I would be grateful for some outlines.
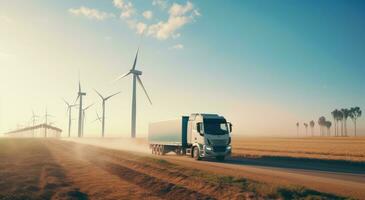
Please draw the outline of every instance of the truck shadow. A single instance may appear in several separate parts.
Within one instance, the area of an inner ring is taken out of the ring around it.
[[[365,175],[365,162],[359,162],[339,160],[328,160],[305,158],[282,157],[268,156],[261,156],[263,157],[254,158],[232,157],[223,162],[225,163],[239,165],[245,165],[267,167],[273,167],[289,169],[310,170],[325,172],[344,173],[349,173],[354,174]],[[212,159],[208,159],[205,161],[212,162],[219,162]]]

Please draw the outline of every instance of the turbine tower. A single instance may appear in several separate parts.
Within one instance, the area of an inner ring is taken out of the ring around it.
[[[34,110],[32,110],[32,127],[33,125],[32,134],[33,138],[34,136],[34,131],[35,133],[34,128],[36,120],[39,116],[35,115]]]
[[[88,106],[82,110],[82,127],[81,131],[82,129],[81,133],[81,137],[83,137],[84,133],[84,129],[85,119],[85,111],[90,108],[93,104],[92,104]]]
[[[71,118],[72,114],[71,114],[73,106],[74,107],[78,105],[76,104],[72,104],[72,105],[64,99],[63,100],[64,102],[67,106],[67,110],[69,119],[68,126],[68,137],[70,137],[71,131],[71,123],[72,119]]]
[[[47,137],[47,129],[48,121],[48,117],[53,117],[53,116],[48,114],[47,108],[46,107],[45,116],[45,133],[44,137]]]
[[[82,99],[83,101],[83,96],[86,96],[86,93],[84,92],[82,92],[81,87],[80,78],[79,80],[79,89],[77,94],[77,98],[75,102],[79,99],[79,111],[78,128],[78,137],[81,137],[82,133],[82,119],[83,115],[82,117],[83,107],[82,109],[83,104],[81,103],[83,103]]]
[[[151,99],[150,98],[141,80],[140,75],[142,75],[142,71],[136,70],[136,68],[135,70],[138,57],[139,49],[138,47],[136,54],[132,68],[130,71],[125,74],[122,75],[115,80],[117,80],[121,79],[131,74],[133,75],[133,80],[132,102],[131,122],[131,137],[134,138],[136,137],[136,81],[138,81],[138,82],[142,88],[150,103],[152,105]]]
[[[109,96],[104,98],[98,91],[94,89],[97,94],[99,95],[102,100],[102,137],[104,137],[105,129],[105,104],[107,100],[116,95],[120,93],[121,92],[118,92]],[[98,117],[99,119],[99,116]]]

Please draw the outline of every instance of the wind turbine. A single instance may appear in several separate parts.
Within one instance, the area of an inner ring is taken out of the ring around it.
[[[99,115],[97,111],[96,112],[97,118],[93,121],[92,122],[100,121],[98,122],[102,123],[102,119]]]
[[[45,114],[44,118],[45,116],[45,133],[44,137],[47,137],[47,129],[48,121],[48,117],[53,117],[53,116],[48,114],[47,107],[46,109]]]
[[[115,80],[117,80],[121,79],[127,76],[132,74],[133,76],[133,82],[132,100],[131,125],[131,137],[134,138],[136,137],[136,81],[138,81],[138,82],[142,88],[150,103],[152,106],[152,102],[141,80],[140,75],[142,75],[142,71],[136,70],[136,68],[135,70],[138,57],[139,49],[138,47],[136,54],[132,68],[130,71],[125,74],[122,75]]]
[[[83,101],[83,96],[86,96],[86,93],[84,92],[82,92],[81,88],[80,77],[79,79],[79,89],[77,95],[77,100],[76,98],[75,103],[79,98],[79,111],[78,128],[78,137],[81,137],[82,135],[82,121],[83,115],[82,117],[83,110],[82,106],[83,106],[82,102],[83,103],[82,99]]]
[[[116,95],[120,93],[120,92],[115,93],[109,96],[104,98],[98,91],[94,89],[97,94],[99,95],[102,100],[102,137],[104,137],[105,129],[105,104],[107,100]]]
[[[32,110],[32,118],[31,116],[32,122],[32,126],[33,126],[32,131],[32,135],[34,138],[34,128],[36,120],[39,116],[35,115],[34,110]]]
[[[82,110],[82,130],[81,135],[83,138],[84,133],[84,129],[85,119],[85,111],[90,108],[93,104],[92,104],[88,106]]]
[[[71,104],[64,99],[63,100],[64,102],[67,106],[67,110],[69,119],[68,130],[68,137],[70,137],[71,129],[71,116],[72,108],[78,105],[76,104]]]
[[[102,120],[101,122],[102,119],[99,115],[98,111],[95,111],[96,115],[97,118],[93,121],[91,122],[94,122],[99,121],[101,124]]]

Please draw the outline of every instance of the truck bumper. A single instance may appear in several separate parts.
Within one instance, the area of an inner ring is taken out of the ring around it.
[[[222,156],[229,157],[231,154],[232,149],[231,146],[227,146],[222,149],[222,147],[216,149],[212,147],[208,147],[204,145],[202,150],[201,153],[201,157],[213,157]]]

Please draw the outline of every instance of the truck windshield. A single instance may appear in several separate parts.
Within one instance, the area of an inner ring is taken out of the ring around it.
[[[204,133],[206,134],[217,135],[221,135],[228,134],[228,129],[226,121],[221,119],[204,119]]]

